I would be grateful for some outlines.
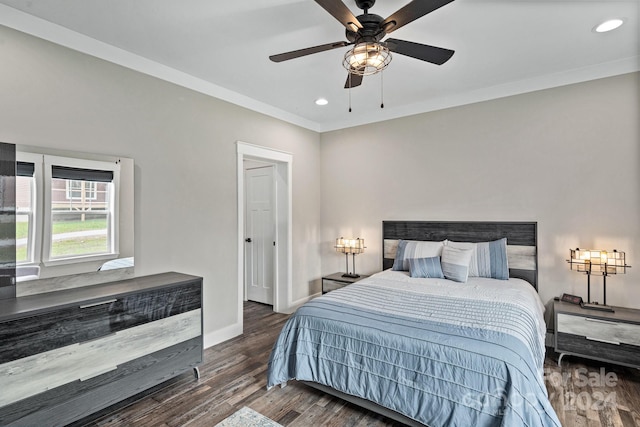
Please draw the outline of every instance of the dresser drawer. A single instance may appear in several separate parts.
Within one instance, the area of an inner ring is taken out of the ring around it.
[[[584,337],[592,341],[599,341],[614,344],[626,344],[640,347],[640,324],[635,324],[610,320],[605,320],[587,316],[581,316],[562,313],[557,313],[557,332]],[[640,352],[640,348],[636,349]]]
[[[200,282],[181,286],[155,289],[146,292],[110,297],[37,315],[0,323],[0,364],[70,345],[92,340],[139,325],[200,308]]]
[[[202,314],[200,309],[190,311],[130,328],[84,343],[74,344],[5,363],[0,365],[0,378],[2,378],[3,391],[0,395],[0,407],[2,407],[73,382],[78,381],[82,382],[106,373],[117,370],[118,366],[149,354],[201,336],[202,335],[201,324]]]
[[[56,348],[72,344],[78,341],[77,336],[80,325],[81,310],[78,305],[38,315],[0,323],[0,341],[2,345],[0,349],[0,364],[36,354]]]
[[[190,284],[159,289],[153,291],[128,295],[117,299],[109,308],[109,328],[111,332],[116,332],[121,330],[200,308],[201,308],[200,283],[195,282]]]
[[[202,278],[171,272],[67,290],[0,301],[0,426],[62,426],[138,393],[195,367],[202,362]]]
[[[100,403],[113,404],[121,399],[120,394],[123,389],[134,386],[136,392],[153,386],[201,363],[202,359],[202,341],[200,336],[118,365],[116,369],[83,381],[73,381],[57,387],[14,402],[2,408],[0,412],[0,425],[10,427],[66,425],[74,420],[88,415],[95,411]]]
[[[556,341],[556,352],[563,353],[570,353],[599,360],[638,367],[640,366],[640,349],[636,346],[625,344],[615,344],[589,339],[584,336],[575,335],[557,332]]]

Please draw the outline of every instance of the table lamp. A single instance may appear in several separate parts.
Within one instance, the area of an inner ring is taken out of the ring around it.
[[[570,249],[570,259],[566,261],[570,264],[570,269],[587,274],[587,303],[583,304],[583,308],[594,309],[613,312],[615,311],[606,305],[606,280],[607,276],[617,274],[626,274],[626,268],[631,268],[626,263],[625,252],[621,252],[614,249],[613,251],[586,249],[575,248],[577,249]],[[593,274],[601,274],[603,277],[603,304],[591,303],[590,294],[590,276]]]
[[[346,239],[342,237],[336,239],[335,247],[336,251],[345,254],[346,264],[346,273],[341,277],[356,278],[361,277],[355,271],[355,255],[358,254],[363,253],[365,248],[364,243],[364,239],[356,238]],[[349,273],[348,262],[348,255],[352,253],[353,259],[353,273]]]

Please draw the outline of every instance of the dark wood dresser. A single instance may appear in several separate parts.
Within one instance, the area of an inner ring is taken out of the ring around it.
[[[192,369],[197,375],[197,367],[202,361],[203,348],[202,329],[202,278],[173,272],[0,301],[0,426],[61,426],[75,421]]]

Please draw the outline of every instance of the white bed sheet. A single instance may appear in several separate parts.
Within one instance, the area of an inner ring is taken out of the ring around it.
[[[469,277],[466,284],[445,279],[423,278],[411,278],[408,272],[388,269],[361,280],[357,283],[386,288],[393,288],[418,293],[457,298],[461,300],[460,310],[464,310],[464,300],[491,301],[517,305],[529,313],[536,322],[537,342],[534,346],[535,353],[534,358],[541,368],[544,361],[546,326],[544,319],[545,308],[541,299],[532,285],[524,280],[516,278],[510,278],[506,280],[478,277]],[[421,314],[415,312],[415,316],[461,326],[478,327],[503,332],[505,323],[509,320],[504,318],[502,312],[497,310],[491,313],[474,313],[465,312],[463,316],[453,316],[449,307],[443,307],[442,311],[432,310]],[[377,309],[384,312],[392,313],[395,309],[381,301]],[[526,341],[524,334],[521,340],[528,346],[532,345]],[[367,306],[371,307],[371,301],[366,301]],[[358,305],[357,301],[350,303]],[[402,308],[407,311],[407,306]]]

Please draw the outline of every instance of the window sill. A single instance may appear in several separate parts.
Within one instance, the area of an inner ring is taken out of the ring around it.
[[[91,255],[79,257],[65,258],[60,258],[49,260],[42,261],[46,267],[62,265],[74,264],[95,261],[105,261],[112,260],[118,258],[119,254],[114,252],[113,254],[107,254]]]

